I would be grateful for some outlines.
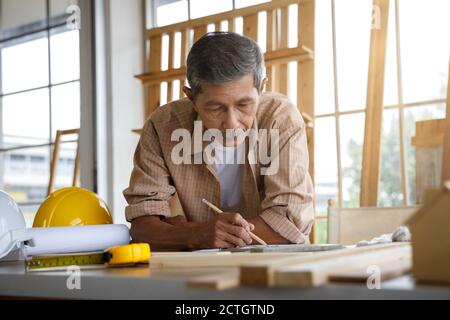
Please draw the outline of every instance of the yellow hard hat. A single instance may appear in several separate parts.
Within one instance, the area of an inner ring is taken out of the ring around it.
[[[109,224],[113,223],[111,214],[107,205],[98,195],[91,191],[77,187],[66,187],[52,192],[44,201],[39,208],[34,219],[33,227],[79,226],[84,225]]]

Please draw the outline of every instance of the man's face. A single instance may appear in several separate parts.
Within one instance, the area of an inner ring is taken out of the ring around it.
[[[238,138],[232,138],[227,140],[225,134],[227,129],[238,130],[240,129],[245,130],[251,128],[256,115],[260,96],[254,85],[253,75],[249,74],[241,78],[222,85],[206,84],[202,85],[201,92],[193,99],[190,89],[185,86],[184,91],[188,97],[193,101],[196,110],[206,129],[217,129],[221,131],[223,135],[225,145],[230,146],[235,146]]]

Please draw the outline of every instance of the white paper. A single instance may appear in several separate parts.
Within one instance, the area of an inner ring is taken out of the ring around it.
[[[121,224],[112,224],[110,225],[95,225],[83,226],[61,227],[39,228],[30,228],[26,230],[33,237],[32,246],[26,246],[26,251],[28,256],[51,254],[59,254],[79,252],[102,251],[110,247],[120,245],[129,244],[130,240],[130,236],[128,226]]]

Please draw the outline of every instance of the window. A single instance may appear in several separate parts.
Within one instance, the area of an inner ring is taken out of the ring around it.
[[[381,144],[382,152],[378,206],[389,206],[412,205],[417,204],[416,192],[415,149],[410,140],[415,136],[415,121],[445,118],[445,101],[447,89],[448,69],[450,46],[450,22],[447,17],[450,10],[450,2],[443,0],[434,0],[427,2],[426,6],[416,0],[399,0],[390,2],[384,92],[384,103],[382,139]]]
[[[329,199],[333,200],[336,205],[348,207],[358,207],[359,203],[365,114],[370,36],[372,0],[329,0],[327,1],[316,1],[315,44],[315,127],[315,184],[317,197],[316,204],[316,211],[318,215],[326,215]]]
[[[80,128],[80,78],[79,31],[68,27],[67,20],[70,14],[65,11],[71,5],[76,5],[78,1],[68,0],[0,0],[0,152],[0,188],[11,194],[19,204],[24,212],[27,223],[30,224],[38,205],[46,196],[52,147],[56,130]],[[60,166],[56,183],[56,188],[71,184],[75,147],[74,143],[67,142],[62,144],[60,154],[64,164]]]
[[[158,27],[198,18],[223,12],[235,9],[260,4],[271,0],[198,0],[147,0],[148,13],[147,18],[147,28]]]
[[[372,0],[325,0],[316,2],[315,46],[315,174],[317,227],[316,232],[316,241],[326,241],[326,213],[329,199],[334,200],[335,205],[345,207],[359,207],[362,152],[367,89],[371,12]],[[379,182],[378,206],[399,206],[416,204],[415,167],[415,149],[410,140],[415,134],[415,121],[445,118],[445,100],[447,92],[448,70],[450,47],[450,21],[448,17],[450,2],[443,0],[433,0],[424,5],[420,0],[391,0],[388,21],[382,128],[381,151],[381,166]]]

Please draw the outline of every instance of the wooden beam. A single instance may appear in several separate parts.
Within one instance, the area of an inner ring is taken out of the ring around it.
[[[450,62],[449,60],[448,82],[447,86],[446,117],[446,125],[444,138],[443,153],[443,159],[442,164],[443,162],[442,173],[442,184],[444,185],[445,181],[450,180]]]
[[[255,41],[257,42],[258,40],[258,14],[256,13],[254,14],[248,15],[243,17],[243,29],[244,35],[245,35],[251,38]]]
[[[203,24],[205,25],[201,25],[194,28],[194,40],[193,38],[194,43],[198,40],[205,34],[207,33],[207,24]]]
[[[289,16],[288,11],[288,7],[284,7],[279,9],[279,16],[277,19],[277,31],[279,32],[278,39],[278,45],[277,49],[284,49],[288,48]],[[281,93],[287,95],[288,93],[288,67],[287,62],[283,61],[283,62],[279,64],[276,81],[277,81],[277,90]]]
[[[384,250],[394,248],[405,246],[410,246],[410,243],[387,243],[389,244],[384,244],[362,247],[347,248],[340,250],[314,253],[310,255],[296,256],[269,260],[249,263],[245,263],[240,267],[241,283],[243,285],[270,287],[276,285],[276,273],[283,268],[290,266],[296,266],[307,263],[313,262],[317,263],[326,260],[331,261],[340,258],[353,255]]]
[[[318,261],[314,261],[297,265],[280,268],[275,274],[275,286],[292,287],[309,287],[323,285],[327,283],[330,276],[338,277],[340,272],[345,272],[351,270],[359,275],[361,268],[365,273],[370,265],[383,265],[393,268],[404,260],[411,269],[411,247],[409,244],[406,246],[387,248],[382,250],[365,252],[339,257],[335,257]],[[366,280],[369,275],[365,274]]]
[[[372,5],[380,7],[380,28],[372,28],[369,58],[368,85],[367,92],[365,126],[362,164],[361,183],[360,206],[377,206],[380,165],[381,145],[381,138],[383,103],[384,80],[387,34],[389,7],[389,0],[374,0]]]
[[[160,72],[161,70],[162,41],[162,35],[158,35],[150,38],[150,51],[148,64],[150,73]],[[148,91],[147,106],[146,110],[145,117],[146,119],[160,104],[160,83],[148,86]]]
[[[298,6],[298,46],[311,50],[311,59],[297,62],[297,107],[309,115],[314,119],[315,114],[314,105],[314,67],[315,63],[312,56],[315,48],[315,30],[314,26],[315,16],[315,0]],[[314,182],[314,131],[310,129],[308,140],[309,164],[309,172]],[[314,241],[314,227],[313,229],[310,241]]]
[[[270,66],[285,61],[306,61],[312,59],[313,53],[309,48],[303,47],[297,48],[288,48],[267,52],[265,54],[265,59],[266,65]],[[151,72],[135,76],[135,77],[139,79],[146,85],[158,84],[164,81],[171,81],[179,79],[184,77],[186,72],[186,66],[181,67],[176,69],[172,69],[161,71]]]

